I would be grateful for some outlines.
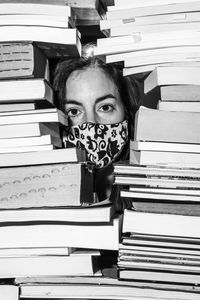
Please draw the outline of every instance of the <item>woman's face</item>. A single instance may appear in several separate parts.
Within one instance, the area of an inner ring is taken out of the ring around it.
[[[104,71],[98,68],[86,68],[88,69],[73,71],[69,77],[66,83],[66,96],[65,109],[66,111],[72,126],[80,124],[87,122],[102,124],[112,124],[122,122],[125,118],[125,114],[124,107],[117,88],[115,84],[104,72]]]

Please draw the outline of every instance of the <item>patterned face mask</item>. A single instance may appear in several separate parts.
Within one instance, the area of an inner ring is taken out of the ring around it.
[[[78,148],[85,149],[87,154],[87,159],[93,163],[99,168],[102,168],[111,163],[118,157],[122,150],[128,139],[128,123],[125,119],[125,121],[118,123],[114,124],[110,124],[104,125],[105,124],[84,123],[80,125],[72,126],[67,133],[66,137],[64,139],[64,143],[69,142],[73,144]]]

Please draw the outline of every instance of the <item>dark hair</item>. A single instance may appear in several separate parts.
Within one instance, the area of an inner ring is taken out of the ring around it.
[[[114,65],[104,63],[100,58],[94,57],[88,57],[84,58],[77,58],[67,59],[60,62],[57,65],[54,76],[54,83],[53,83],[56,94],[57,105],[60,109],[64,110],[65,101],[66,97],[65,93],[66,89],[66,82],[72,72],[78,70],[82,70],[86,69],[90,67],[102,69],[107,76],[115,83],[117,87],[122,101],[124,105],[125,113],[129,122],[129,132],[131,139],[133,136],[134,116],[137,109],[139,96],[139,90],[136,82],[133,78],[129,77],[123,77],[122,71]]]

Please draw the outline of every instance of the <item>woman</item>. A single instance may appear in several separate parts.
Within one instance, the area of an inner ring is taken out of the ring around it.
[[[134,116],[136,111],[137,105],[136,101],[138,94],[138,89],[136,83],[129,78],[122,76],[121,72],[115,67],[104,63],[99,59],[95,57],[82,58],[70,59],[60,62],[57,66],[54,79],[54,87],[57,93],[58,106],[65,111],[69,118],[69,123],[70,127],[64,140],[82,148],[86,149],[88,160],[95,164],[96,168],[96,176],[97,180],[96,191],[98,195],[98,199],[102,200],[109,196],[112,184],[112,163],[121,160],[128,159],[129,140],[133,135]]]

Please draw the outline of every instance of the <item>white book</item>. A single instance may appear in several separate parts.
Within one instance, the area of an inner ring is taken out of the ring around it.
[[[157,49],[158,48],[146,50],[135,51],[124,53],[115,54],[111,55],[107,55],[105,59],[106,63],[111,63],[120,61],[124,61],[127,65],[131,66],[131,64],[134,64],[137,60],[137,59],[150,57],[150,58],[159,55],[166,55],[167,57],[167,54],[171,55],[175,53],[176,54],[189,54],[192,52],[196,52],[200,50],[200,46],[183,46],[179,47],[173,47]]]
[[[0,273],[0,278],[10,278],[27,276],[31,277],[32,276],[93,276],[97,269],[97,264],[94,259],[100,254],[98,252],[93,254],[89,252],[81,254],[81,252],[75,252],[69,255],[60,256],[54,255],[41,256],[9,257],[0,257],[0,262],[1,266]]]
[[[119,6],[131,8],[129,7],[141,7],[157,5],[175,4],[178,3],[190,3],[190,1],[186,0],[142,0],[144,1],[137,0],[131,1],[133,0],[114,0],[115,6],[115,7]]]
[[[54,149],[54,146],[52,145],[36,145],[34,146],[28,146],[12,147],[8,147],[0,148],[0,154],[13,153],[22,153],[40,151],[38,152],[43,151],[49,151]]]
[[[111,47],[101,47],[103,48],[98,47],[94,49],[94,54],[97,55],[107,55],[123,53],[142,50],[154,49],[159,48],[174,47],[185,46],[186,44],[192,46],[199,46],[200,44],[200,33],[198,32],[193,32],[192,34],[188,32],[188,35],[187,39],[186,39],[179,34],[179,36],[176,35],[176,37],[172,39],[164,39],[164,38],[157,40],[152,40],[152,36],[150,34],[146,35],[146,39],[145,41],[137,42],[130,44],[115,45]]]
[[[14,285],[10,285],[2,284],[0,286],[0,294],[3,300],[18,300],[19,298],[19,287]]]
[[[43,15],[37,14],[20,14],[4,15],[0,14],[0,26],[10,26],[14,25],[18,26],[44,26],[55,27],[68,28],[69,24],[66,16],[59,16],[47,15],[41,14]]]
[[[157,107],[159,110],[170,111],[183,111],[188,112],[200,112],[200,102],[190,102],[192,101],[187,102],[169,101],[159,101]]]
[[[168,194],[181,195],[198,196],[199,194],[199,190],[197,189],[186,189],[168,188],[161,188],[157,187],[153,188],[149,187],[143,187],[139,188],[139,187],[130,186],[129,191],[134,192],[141,192],[145,193],[160,194],[164,195]]]
[[[51,57],[55,55],[54,51],[58,50],[57,54],[63,55],[80,56],[81,51],[80,34],[77,29],[73,28],[61,28],[57,27],[37,26],[1,26],[0,42],[12,42],[17,41],[31,41],[36,43],[39,47],[43,49],[46,55]]]
[[[116,176],[115,178],[115,182],[116,184],[127,185],[148,186],[155,187],[160,186],[158,187],[173,188],[195,188],[199,189],[200,187],[200,183],[198,179],[194,180],[188,180],[182,179],[170,178],[158,177],[160,178],[152,177],[146,177],[126,176]]]
[[[83,157],[84,157],[83,151],[76,148],[69,148],[65,149],[61,149],[49,150],[40,152],[38,151],[34,152],[18,153],[9,153],[1,154],[0,157],[0,167],[19,166],[34,165],[49,164],[53,163],[72,162],[76,162],[80,160],[80,161],[84,159]]]
[[[159,66],[161,67],[158,67],[152,72],[149,75],[144,81],[144,92],[147,93],[156,87],[161,85],[165,85],[190,84],[196,84],[196,85],[200,84],[200,69],[197,65],[197,67],[165,67]]]
[[[175,236],[182,237],[187,237],[200,238],[200,218],[197,216],[187,216],[168,214],[152,213],[148,213],[138,212],[130,210],[124,210],[123,229],[122,227],[123,233],[127,232],[131,232],[143,234],[163,235],[175,237]]]
[[[10,209],[0,210],[0,223],[9,222],[53,222],[74,222],[79,223],[83,222],[87,223],[102,222],[106,223],[110,222],[113,215],[114,215],[115,209],[113,205],[110,204],[108,200],[104,200],[99,203],[89,205],[89,207],[85,207],[81,205],[79,200],[79,206],[67,207],[60,208],[60,207],[55,208],[55,203],[53,208],[49,208],[35,209],[32,207],[29,209]],[[0,250],[0,257],[1,255],[1,248]],[[75,205],[75,200],[73,204]]]
[[[191,1],[188,7],[188,2],[182,3],[176,3],[172,5],[171,4],[161,5],[163,4],[147,6],[143,6],[132,8],[120,7],[110,6],[108,12],[107,10],[106,16],[108,20],[124,19],[128,19],[140,16],[151,15],[157,15],[183,12],[184,11],[199,11],[200,7],[200,5],[199,1]]]
[[[16,103],[18,104],[13,103],[9,104],[10,103],[6,104],[2,104],[1,102],[0,108],[0,112],[6,112],[15,111],[32,110],[36,109],[36,107],[35,103]]]
[[[0,127],[0,140],[6,138],[4,139],[11,138],[18,138],[33,137],[37,137],[41,135],[44,135],[49,134],[58,138],[60,138],[59,127],[60,126],[56,123],[51,124],[49,123],[28,123],[24,124],[20,124],[2,125]]]
[[[135,23],[127,23],[117,27],[117,26],[110,29],[110,36],[113,37],[121,36],[132,35],[139,33],[140,33],[141,37],[141,38],[146,35],[144,34],[149,34],[154,35],[152,34],[158,35],[158,39],[159,38],[161,33],[165,33],[167,39],[167,35],[171,32],[172,35],[176,33],[177,34],[179,33],[185,35],[185,32],[190,31],[199,31],[200,23],[200,22],[196,21],[198,22],[183,22],[177,23],[179,22],[173,23],[165,24],[148,24],[144,25]]]
[[[13,257],[11,258],[18,257],[23,257],[42,256],[52,255],[61,256],[65,256],[69,255],[75,250],[74,248],[66,247],[32,247],[30,248],[4,248],[0,249],[0,258],[7,257]]]
[[[134,164],[145,165],[153,165],[162,166],[173,167],[186,168],[190,168],[199,169],[200,167],[200,155],[199,153],[177,152],[155,151],[139,151],[131,150],[130,153],[130,162]]]
[[[5,112],[1,112],[0,115],[0,125],[1,125],[22,124],[42,122],[44,123],[49,122],[49,123],[54,122],[60,123],[66,126],[68,125],[68,121],[67,117],[63,112],[58,109],[54,108],[49,108],[47,109],[42,109],[25,111],[8,112],[10,113]]]
[[[14,3],[0,3],[0,14],[5,15],[26,14],[30,14],[30,15],[34,14],[43,15],[62,16],[67,18],[67,17],[71,15],[71,7],[66,5],[60,5],[52,4],[54,5],[49,4],[35,3],[22,3],[16,2]]]
[[[195,202],[200,202],[200,198],[199,195],[186,195],[180,194],[182,195],[176,194],[169,194],[171,193],[165,194],[157,193],[145,192],[125,191],[121,191],[120,194],[121,197],[130,198],[132,198],[134,203],[135,199],[144,199],[145,199],[146,202],[152,202],[152,200],[159,200],[162,204],[162,200],[167,201],[174,201],[183,203],[184,202],[189,202],[195,204]]]
[[[0,248],[10,248],[17,247],[15,248],[38,247],[66,247],[85,248],[111,250],[118,250],[119,241],[121,229],[121,225],[122,217],[116,217],[109,223],[103,225],[98,223],[90,224],[73,224],[69,223],[61,224],[44,224],[26,225],[24,224],[20,226],[16,225],[4,226],[0,227]]]
[[[108,283],[104,284],[100,282],[99,284],[92,284],[94,278],[91,278],[89,283],[85,284],[80,282],[73,284],[65,284],[61,285],[57,284],[21,284],[20,287],[22,297],[27,298],[43,298],[50,294],[53,298],[66,299],[106,299],[113,299],[118,300],[122,299],[126,300],[133,299],[133,300],[146,299],[156,300],[157,299],[161,300],[168,299],[177,299],[188,300],[188,293],[190,296],[190,300],[194,299],[198,300],[198,293],[191,293],[180,291],[165,290],[157,289],[153,289],[148,287],[144,288],[138,287],[130,281],[129,281],[127,285],[127,281],[120,281],[116,279],[117,283]]]
[[[1,80],[0,83],[1,94],[0,97],[0,103],[7,103],[12,104],[20,102],[44,102],[46,101],[52,104],[53,104],[54,100],[53,94],[53,90],[52,88],[46,80],[42,79],[19,79],[17,80]]]
[[[14,147],[12,148],[23,147],[38,146],[49,145],[51,144],[61,148],[62,144],[61,139],[54,137],[50,135],[44,135],[35,137],[9,138],[0,139],[0,149],[3,149],[9,147],[9,148]]]
[[[179,152],[198,153],[200,153],[200,144],[179,143],[156,142],[144,141],[132,141],[134,140],[130,141],[130,148],[137,151],[156,151]]]

